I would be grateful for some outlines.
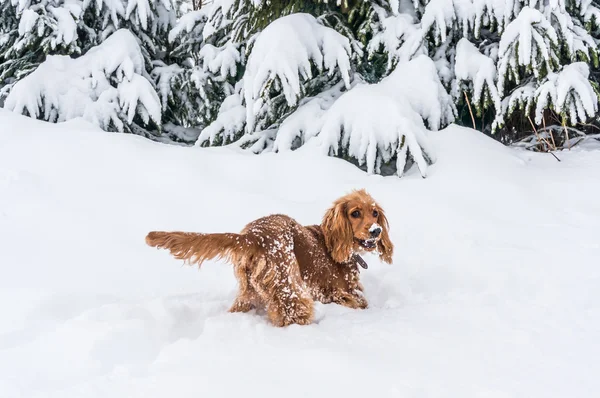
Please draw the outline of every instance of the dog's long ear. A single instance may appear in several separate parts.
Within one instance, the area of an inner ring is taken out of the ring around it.
[[[336,262],[341,263],[349,260],[352,253],[354,237],[351,224],[346,215],[346,201],[337,201],[325,214],[322,221],[322,229],[324,234],[325,242],[328,251],[332,257]]]
[[[388,264],[392,264],[392,258],[393,254],[394,246],[389,236],[389,224],[384,212],[382,209],[380,209],[378,223],[382,226],[382,231],[380,239],[378,242],[378,248],[380,259]]]

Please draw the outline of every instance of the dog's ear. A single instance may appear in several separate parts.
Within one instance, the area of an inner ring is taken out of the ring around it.
[[[394,246],[389,236],[389,224],[384,212],[382,209],[379,209],[378,223],[381,225],[382,229],[380,240],[378,242],[378,246],[379,256],[381,260],[389,264],[393,263],[392,262],[392,258],[393,254]]]
[[[346,209],[347,205],[345,201],[337,201],[325,214],[322,221],[322,228],[327,249],[335,262],[342,263],[348,261],[353,251],[353,243],[354,236],[351,224],[346,215]]]

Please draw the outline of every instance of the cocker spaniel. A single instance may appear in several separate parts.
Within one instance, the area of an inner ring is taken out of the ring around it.
[[[335,303],[351,308],[367,308],[368,304],[363,294],[363,287],[359,280],[359,266],[368,267],[359,254],[367,252],[377,252],[381,260],[388,263],[392,262],[393,246],[388,233],[388,222],[383,210],[365,190],[359,190],[337,199],[323,217],[321,225],[303,226],[288,216],[278,214],[260,218],[250,223],[239,233],[150,232],[146,237],[147,245],[167,249],[176,258],[199,264],[208,259],[225,258],[233,264],[235,275],[239,283],[239,292],[229,312],[247,312],[255,308],[264,308],[273,324],[279,326],[294,324],[306,325],[313,321],[313,301],[317,300],[323,303]]]

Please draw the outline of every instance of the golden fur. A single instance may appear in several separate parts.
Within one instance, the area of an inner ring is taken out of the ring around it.
[[[303,226],[287,215],[272,215],[252,221],[239,233],[226,233],[150,232],[146,237],[147,244],[154,247],[168,249],[174,257],[200,265],[205,260],[223,258],[231,262],[239,285],[239,293],[231,308],[230,312],[246,312],[254,308],[265,308],[271,322],[279,327],[294,324],[310,324],[313,320],[313,299],[325,303],[335,303],[352,308],[367,308],[368,304],[363,295],[363,288],[359,280],[359,264],[365,264],[358,254],[377,250],[382,261],[392,263],[393,246],[388,233],[388,223],[383,210],[365,190],[358,190],[336,200],[324,215],[321,225]]]

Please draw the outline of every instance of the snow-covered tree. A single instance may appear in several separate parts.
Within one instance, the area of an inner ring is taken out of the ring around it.
[[[427,143],[426,132],[422,117],[412,107],[408,100],[400,96],[392,96],[382,83],[375,84],[360,84],[341,96],[324,115],[319,135],[324,153],[341,156],[364,167],[369,174],[382,172],[382,166],[391,169],[387,173],[396,173],[399,177],[403,175],[408,161],[412,159],[417,163],[420,173],[424,178],[427,174],[427,167],[435,158]]]
[[[343,84],[316,96],[305,100],[301,106],[283,122],[274,140],[274,151],[292,150],[315,136],[320,143],[324,153],[342,157],[356,164],[370,173],[402,175],[415,162],[424,178],[427,173],[427,167],[436,157],[427,144],[427,125],[434,131],[454,119],[455,111],[451,97],[445,90],[438,76],[434,62],[425,55],[399,63],[393,73],[378,83],[355,82],[352,88],[342,94]]]
[[[231,1],[217,1],[211,4],[204,5],[200,10],[192,11],[182,16],[169,34],[169,40],[172,50],[169,55],[171,64],[157,62],[152,74],[160,89],[163,105],[168,104],[172,112],[165,112],[165,130],[173,139],[190,144],[196,142],[200,131],[216,120],[222,106],[232,102],[226,98],[234,93],[234,87],[241,77],[245,60],[244,48],[247,41],[237,42],[233,40],[234,32],[234,22],[242,16],[244,3],[238,3]],[[220,144],[227,140],[228,135],[218,134],[214,142]]]
[[[62,0],[23,1],[13,0],[0,0],[0,103],[14,83],[29,73],[45,58],[46,54],[81,54],[81,44],[77,39],[77,20],[83,11],[81,2],[74,0],[66,2]]]
[[[394,75],[395,86],[388,83],[390,97],[397,98],[397,103],[407,103],[411,105],[410,113],[421,116],[420,127],[425,123],[432,129],[442,128],[454,119],[457,110],[437,74],[435,65],[431,60],[412,63],[409,56],[388,63],[386,56],[375,45],[370,46],[370,40],[384,40],[381,25],[392,13],[388,2],[364,2],[359,4],[337,3],[335,7],[316,1],[315,6],[323,15],[313,16],[306,12],[297,12],[278,18],[245,40],[246,62],[241,62],[244,72],[231,94],[224,99],[215,120],[201,131],[198,141],[199,146],[231,143],[258,153],[265,151],[279,151],[297,148],[319,133],[329,109],[344,92],[357,85],[375,84],[395,69],[396,64],[402,60],[405,69]],[[292,3],[285,7],[267,11],[268,3],[262,3],[237,20],[232,27],[232,43],[237,31],[252,32],[269,13],[277,13],[284,9],[302,10],[302,2]],[[381,167],[377,167],[357,152],[348,152],[346,147],[338,151],[326,152],[352,159],[361,165],[365,159],[365,168],[372,172],[381,172]],[[375,156],[380,165],[396,158],[397,148]],[[406,145],[402,161],[415,156]],[[411,98],[412,85],[422,85]],[[374,146],[382,136],[371,136]],[[421,42],[414,42],[416,48],[422,48]],[[254,12],[264,16],[258,19]],[[402,79],[403,73],[411,78]],[[379,112],[380,119],[387,116]],[[413,151],[421,147],[413,146]]]
[[[195,98],[189,96],[184,100],[191,104],[201,103],[203,111],[195,115],[186,111],[185,125],[196,125],[202,129],[207,128],[212,132],[200,136],[213,139],[202,139],[201,144],[225,144],[238,139],[245,133],[245,123],[241,129],[223,125],[224,117],[220,117],[219,109],[230,113],[232,103],[243,97],[241,82],[256,39],[274,21],[289,14],[306,13],[318,17],[319,27],[333,27],[348,40],[352,49],[351,54],[356,62],[356,55],[362,55],[357,31],[366,32],[370,30],[368,21],[377,2],[373,1],[360,2],[352,11],[345,2],[303,1],[279,1],[265,2],[245,0],[217,0],[198,11],[182,17],[170,36],[175,48],[173,54],[188,54],[188,59],[178,75],[171,75],[173,84],[166,94],[171,98],[182,92],[181,87],[193,87],[201,94]],[[280,97],[269,102],[272,108],[268,111],[273,129],[290,113],[283,91],[275,94],[276,87],[272,86],[268,94],[272,97]],[[341,76],[330,76],[315,70],[314,79],[303,83],[303,95],[307,96],[327,89],[340,82]],[[229,73],[225,75],[223,68],[215,64],[225,65]],[[204,62],[209,58],[217,58],[217,61]],[[261,126],[270,123],[262,120]]]
[[[175,23],[176,16],[171,0],[82,0],[84,12],[79,19],[79,40],[90,46],[99,44],[117,30],[123,28],[130,30],[137,40],[149,67],[153,60],[163,58],[166,51],[168,33]],[[65,2],[78,0],[60,0]]]
[[[154,62],[166,59],[168,51],[167,35],[175,20],[174,11],[169,0],[117,0],[113,1],[101,0],[96,1],[82,0],[0,0],[0,89],[0,104],[9,93],[15,84],[37,68],[50,55],[68,55],[75,58],[87,53],[90,49],[101,44],[120,29],[127,29],[134,37],[144,58],[144,70],[138,72],[148,81]],[[146,123],[141,123],[123,128],[153,137],[157,133],[138,129]],[[109,129],[118,128],[113,123],[101,124]],[[160,131],[161,125],[152,125],[154,130]],[[69,110],[64,110],[64,114],[69,114]],[[114,45],[119,46],[117,42],[112,41]]]
[[[295,108],[300,98],[318,93],[323,88],[315,85],[315,75],[339,75],[348,89],[350,85],[350,45],[348,39],[332,29],[319,24],[315,18],[308,14],[298,13],[276,20],[257,36],[247,63],[243,79],[243,89],[246,112],[246,132],[251,133],[271,128],[279,122],[281,117]]]
[[[422,0],[411,2],[400,2],[391,14],[382,16],[368,47],[370,55],[382,52],[388,55],[388,74],[397,63],[424,54],[430,57],[436,64],[440,78],[460,109],[458,122],[470,125],[474,122],[486,132],[495,134],[508,143],[523,133],[524,128],[530,130],[529,118],[539,120],[541,110],[571,124],[582,123],[589,119],[589,114],[576,106],[566,108],[551,101],[542,100],[536,93],[549,77],[559,75],[569,64],[582,61],[592,72],[581,95],[588,96],[582,103],[598,102],[597,91],[593,89],[598,63],[598,54],[600,11],[597,2],[576,0],[524,1],[497,2],[486,0]],[[579,87],[585,82],[578,80]],[[536,105],[543,102],[542,108]],[[468,110],[472,104],[472,113]]]
[[[81,117],[105,129],[139,134],[139,130],[154,129],[161,124],[161,107],[159,98],[150,81],[144,77],[145,71],[145,62],[143,53],[135,37],[129,30],[122,29],[115,32],[98,46],[91,49],[84,55],[77,58],[61,55],[51,55],[33,72],[15,84],[6,99],[5,107],[10,110],[52,122],[58,122]]]
[[[531,130],[529,119],[535,119],[537,124],[541,122],[541,112],[553,114],[570,124],[583,123],[588,119],[589,113],[578,106],[566,107],[535,94],[548,79],[561,74],[571,63],[580,62],[586,63],[577,69],[598,67],[598,27],[600,12],[597,6],[589,1],[552,0],[548,2],[534,2],[516,1],[508,3],[498,3],[485,0],[466,1],[446,0],[435,0],[419,4],[415,11],[421,16],[424,40],[428,54],[453,65],[454,75],[450,77],[452,93],[462,108],[469,99],[474,106],[477,118],[481,120],[487,114],[488,120],[480,122],[485,131],[498,133],[503,141],[509,142],[521,135],[524,129]],[[581,95],[587,96],[581,103],[598,103],[598,98],[590,80],[586,78],[575,83],[580,87],[586,86]],[[471,117],[463,112],[466,124]],[[572,78],[576,74],[568,73]],[[587,76],[589,72],[581,72]]]
[[[181,80],[171,79],[172,82],[197,88],[200,95],[193,99],[187,95],[185,102],[201,104],[192,109],[202,109],[204,118],[199,115],[186,123],[201,127],[197,145],[221,145],[233,143],[256,152],[286,150],[303,144],[311,136],[298,128],[298,124],[309,109],[316,111],[322,116],[330,105],[355,83],[380,81],[386,62],[372,62],[379,54],[368,54],[366,48],[378,18],[390,11],[388,2],[369,1],[350,4],[343,2],[251,2],[242,0],[226,1],[217,0],[209,10],[181,18],[177,27],[171,33],[177,49],[191,48],[190,66],[179,69]],[[183,90],[177,90],[177,85],[165,86],[166,97],[174,98]],[[448,118],[433,122],[437,126],[448,122]],[[318,117],[307,118],[319,125]]]

